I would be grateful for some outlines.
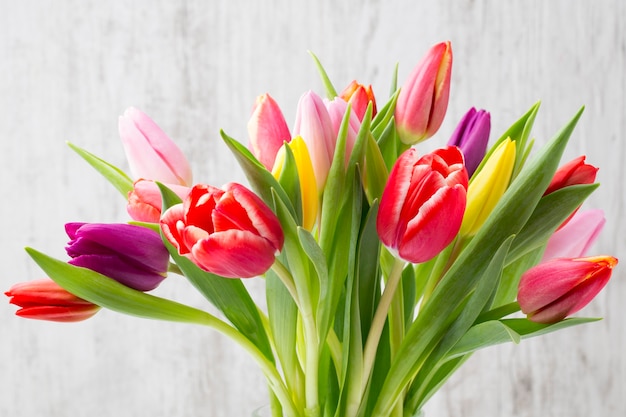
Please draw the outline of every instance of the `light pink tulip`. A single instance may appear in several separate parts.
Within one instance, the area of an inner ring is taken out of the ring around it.
[[[154,181],[140,179],[134,183],[134,187],[128,196],[127,212],[133,220],[138,221],[152,223],[158,223],[160,219],[162,210],[162,197],[159,189]],[[183,186],[175,184],[163,184],[178,195],[181,199],[185,198],[191,189],[190,187]]]
[[[347,109],[348,103],[344,100],[336,96],[332,101],[324,100],[330,117],[333,128],[334,136],[338,137],[339,132],[343,118]],[[345,158],[345,162],[347,165],[360,128],[361,122],[352,108],[350,116],[346,141]]]
[[[119,132],[130,167],[134,179],[146,179],[158,181],[165,183],[192,186],[192,173],[188,162],[181,150],[176,145],[151,118],[139,110],[131,107],[119,118]]]
[[[585,256],[588,250],[596,240],[604,226],[605,222],[604,214],[602,210],[596,209],[577,212],[566,225],[555,232],[550,238],[543,256],[542,262],[555,258],[577,258]]]
[[[254,107],[252,115],[248,123],[249,144],[249,148],[255,157],[270,171],[273,167],[277,153],[284,142],[289,142],[291,139],[290,131],[280,108],[274,99],[268,93],[257,97]]]
[[[293,136],[301,136],[305,142],[309,151],[316,179],[318,190],[323,191],[326,180],[332,161],[336,139],[330,117],[322,99],[316,93],[309,91],[300,98],[297,109]]]

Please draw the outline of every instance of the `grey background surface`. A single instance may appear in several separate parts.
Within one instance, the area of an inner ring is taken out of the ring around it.
[[[280,103],[291,125],[298,97],[309,88],[324,93],[307,50],[316,52],[339,89],[354,79],[373,84],[376,94],[386,98],[394,64],[399,61],[401,81],[431,44],[451,39],[454,57],[450,110],[440,131],[423,149],[444,144],[462,114],[472,105],[491,110],[495,137],[539,99],[543,102],[533,134],[540,146],[583,105],[587,107],[565,158],[586,154],[589,162],[602,167],[597,178],[602,185],[585,206],[605,209],[608,225],[592,252],[612,254],[625,260],[626,238],[624,169],[625,147],[626,3],[622,1],[398,1],[298,1],[278,0],[256,1],[0,1],[0,159],[2,192],[1,287],[43,276],[21,248],[28,245],[64,259],[65,221],[126,221],[125,205],[118,193],[65,146],[67,139],[122,167],[126,167],[117,132],[117,118],[129,105],[137,106],[153,117],[190,157],[196,181],[220,185],[228,181],[244,181],[244,177],[219,137],[219,128],[246,143],[246,125],[255,96],[268,91]],[[143,320],[103,311],[90,321],[69,325],[14,319],[12,306],[0,302],[0,415],[15,417],[245,416],[266,402],[264,382],[254,363],[220,334],[202,328]],[[582,313],[605,317],[603,321],[510,346],[492,348],[475,355],[428,406],[427,417],[515,416],[618,417],[626,415],[626,328],[624,324],[625,266],[620,264],[606,290]],[[200,308],[206,304],[182,279],[171,278],[157,292]],[[250,282],[253,293],[260,294],[260,282]]]

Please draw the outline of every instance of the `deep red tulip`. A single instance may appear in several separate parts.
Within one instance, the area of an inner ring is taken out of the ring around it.
[[[291,135],[289,129],[279,105],[268,93],[257,97],[253,110],[252,115],[248,123],[249,145],[250,150],[255,156],[268,170],[272,169],[278,151],[284,143],[291,141]]]
[[[41,279],[32,281],[19,283],[14,285],[5,293],[10,299],[10,303],[21,307],[15,314],[25,318],[61,322],[75,322],[84,320],[89,318],[96,314],[100,307],[75,296],[64,289],[50,279]]]
[[[270,268],[283,245],[284,236],[278,219],[268,206],[250,190],[236,183],[229,183],[221,189],[208,185],[196,185],[182,204],[175,205],[166,211],[161,218],[161,228],[164,235],[177,249],[179,254],[187,257],[202,269],[224,277],[235,278],[247,278],[263,274]]]
[[[555,323],[575,313],[587,305],[602,289],[609,281],[612,271],[618,260],[610,255],[584,258],[558,258],[539,264],[522,275],[519,285],[517,299],[523,313],[527,314],[530,320],[541,323]]]
[[[442,124],[447,108],[449,96],[452,61],[452,53],[450,42],[443,42],[432,47],[414,69],[407,80],[401,88],[395,111],[398,135],[403,143],[411,145],[418,143],[434,135]]]
[[[456,147],[446,147],[425,155],[419,158],[415,148],[410,148],[399,157],[390,174],[381,199],[377,222],[377,230],[381,240],[389,249],[403,259],[415,263],[424,262],[434,257],[452,241],[459,231],[465,210],[468,179],[461,151]]]

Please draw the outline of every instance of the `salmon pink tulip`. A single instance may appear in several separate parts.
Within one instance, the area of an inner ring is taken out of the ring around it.
[[[371,85],[365,86],[358,83],[354,79],[338,96],[345,101],[350,103],[353,111],[360,121],[362,121],[370,101],[372,104],[372,118],[376,115],[377,111],[375,97]]]
[[[401,141],[406,144],[411,145],[418,143],[434,135],[442,124],[447,108],[449,96],[452,62],[452,53],[450,42],[443,42],[432,47],[414,69],[400,90],[395,111],[395,117],[397,125],[397,131]]]
[[[33,319],[62,322],[75,322],[87,319],[97,313],[100,307],[75,296],[64,289],[50,279],[41,279],[32,281],[24,282],[13,285],[5,294],[10,298],[10,303],[21,307],[15,314],[21,317]]]
[[[415,148],[411,148],[402,154],[393,167],[382,195],[377,220],[377,230],[382,243],[399,257],[413,263],[418,263],[428,261],[444,249],[456,236],[460,227],[466,203],[466,192],[468,185],[467,171],[464,166],[462,152],[456,147],[447,147],[419,157]]]
[[[160,190],[154,181],[140,179],[134,183],[133,190],[129,193],[128,198],[127,211],[131,218],[136,221],[152,223],[158,223],[161,215],[162,207],[162,198]],[[164,184],[171,190],[177,194],[183,200],[192,188],[184,186],[173,184]]]
[[[490,118],[490,113],[484,110],[477,110],[472,107],[464,116],[459,123],[448,142],[449,146],[459,146],[464,155],[466,168],[470,178],[481,162],[485,155],[489,139],[491,125]]]
[[[248,123],[249,147],[252,153],[268,170],[272,169],[276,155],[278,151],[284,142],[289,142],[291,138],[290,131],[280,108],[274,99],[268,93],[257,97],[253,110],[252,115]]]
[[[177,146],[150,117],[137,109],[130,107],[119,119],[119,132],[130,167],[131,173],[135,179],[148,179],[166,183],[187,186],[192,185],[192,175],[190,165],[182,152]]]
[[[68,254],[72,259],[68,262],[73,265],[87,268],[113,279],[131,288],[141,291],[148,291],[157,287],[166,276],[169,263],[169,253],[164,245],[160,236],[157,232],[144,227],[126,224],[74,223],[67,223],[64,228],[71,239],[66,248]]]
[[[278,219],[268,206],[255,194],[243,186],[235,183],[229,183],[221,189],[208,185],[199,184],[194,187],[183,203],[171,207],[161,217],[161,230],[170,243],[177,249],[179,254],[188,258],[202,269],[221,276],[231,278],[248,278],[263,274],[270,268],[283,245],[284,236]]]
[[[315,93],[310,91],[301,96],[299,101],[296,113],[296,119],[293,132],[294,136],[301,136],[305,142],[309,151],[311,158],[317,183],[317,188],[320,193],[323,191],[326,180],[332,161],[336,140],[336,136],[333,131],[333,126],[329,115],[323,100]]]
[[[602,289],[609,281],[612,271],[618,262],[616,258],[609,256],[599,256],[584,258],[558,258],[539,264],[522,275],[518,289],[518,302],[523,313],[525,313],[531,321],[542,323],[555,323],[575,313],[587,305]]]

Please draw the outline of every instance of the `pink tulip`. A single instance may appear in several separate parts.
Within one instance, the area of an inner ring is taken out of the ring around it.
[[[21,307],[15,314],[21,317],[33,319],[62,322],[75,322],[87,319],[97,313],[100,307],[75,296],[64,289],[50,279],[41,279],[32,281],[24,282],[13,285],[5,294],[10,298],[10,303]]]
[[[411,145],[418,143],[434,135],[442,124],[447,108],[449,96],[452,61],[452,53],[450,42],[443,42],[432,47],[412,72],[400,91],[395,111],[398,135],[403,143]]]
[[[599,256],[586,258],[558,258],[539,264],[522,275],[518,289],[518,302],[522,311],[532,321],[540,323],[555,323],[575,313],[587,305],[602,289],[608,283],[613,269],[617,264],[617,259],[610,256]]]
[[[158,181],[165,183],[188,186],[192,185],[192,175],[189,163],[181,151],[176,145],[161,129],[156,123],[145,114],[137,109],[130,107],[119,119],[119,131],[132,174],[135,179],[146,179]]]
[[[268,170],[272,169],[278,151],[284,142],[289,142],[291,138],[288,126],[284,118],[282,111],[274,99],[268,93],[257,97],[254,107],[252,115],[248,123],[249,147],[252,153]]]
[[[336,140],[336,136],[333,131],[333,126],[330,117],[322,99],[315,93],[310,91],[301,96],[299,101],[296,114],[296,120],[294,128],[294,136],[301,136],[305,142],[310,154],[318,189],[322,193],[326,180],[332,161]]]
[[[460,228],[465,208],[468,179],[461,151],[456,147],[446,147],[425,155],[419,158],[415,147],[403,152],[396,162],[390,174],[381,199],[377,220],[377,230],[380,238],[384,245],[401,258],[413,263],[425,262],[434,257],[454,239]]]
[[[329,116],[332,124],[334,136],[338,137],[339,132],[348,104],[346,101],[336,96],[332,101],[325,101]],[[355,113],[351,110],[349,121],[346,141],[345,158],[345,163],[347,164],[349,160],[360,128],[361,122]]]
[[[131,218],[136,221],[152,223],[158,223],[162,213],[162,197],[159,189],[154,181],[140,179],[134,183],[133,190],[129,193],[128,200],[127,211]],[[173,191],[183,200],[192,188],[174,184],[165,184],[169,189]]]
[[[180,254],[188,258],[202,269],[221,276],[231,278],[248,278],[263,274],[270,268],[283,245],[284,236],[278,219],[268,206],[251,191],[239,184],[229,183],[221,189],[207,185],[195,185],[183,203],[173,206],[164,213],[161,219],[161,229],[164,235]]]
[[[375,97],[371,85],[367,86],[367,87],[354,81],[352,81],[339,95],[340,98],[350,103],[354,112],[358,118],[359,121],[362,121],[369,103],[372,102],[372,118],[376,115],[377,111]]]
[[[577,212],[568,223],[554,233],[550,238],[543,256],[542,262],[555,258],[577,258],[585,256],[588,250],[596,240],[600,233],[605,223],[604,214],[602,210],[597,209]]]

